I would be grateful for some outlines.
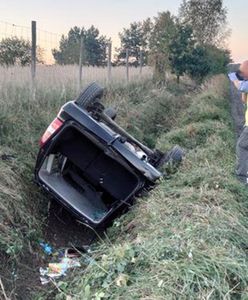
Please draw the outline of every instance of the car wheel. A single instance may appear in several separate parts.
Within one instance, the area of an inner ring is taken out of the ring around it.
[[[110,107],[109,107],[104,110],[104,114],[105,114],[110,118],[113,120],[115,120],[115,119],[117,115],[117,114],[116,110]]]
[[[76,104],[82,108],[86,109],[90,107],[95,101],[101,99],[103,95],[104,90],[103,87],[102,87],[95,82],[94,82],[89,85],[83,90],[75,101]]]
[[[165,164],[173,162],[171,163],[175,164],[180,164],[180,163],[185,155],[186,153],[184,149],[177,145],[171,149],[171,150],[167,152],[160,158],[159,162],[156,167],[159,169],[161,169]]]
[[[167,154],[167,158],[168,160],[172,160],[174,162],[180,163],[185,155],[185,150],[179,146],[177,145],[173,147]]]

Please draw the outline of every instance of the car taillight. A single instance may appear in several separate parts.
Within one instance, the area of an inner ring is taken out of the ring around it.
[[[40,147],[42,147],[47,141],[55,132],[59,130],[59,128],[63,125],[63,121],[59,120],[61,119],[55,118],[49,126],[41,138],[39,142]]]

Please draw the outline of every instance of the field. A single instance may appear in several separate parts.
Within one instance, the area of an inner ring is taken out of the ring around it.
[[[36,73],[37,83],[38,87],[45,89],[49,88],[64,89],[68,86],[77,90],[79,83],[79,67],[76,65],[71,65],[63,66],[55,65],[47,66],[38,64]],[[31,83],[31,74],[30,67],[21,67],[16,66],[7,68],[0,67],[0,82],[1,88],[3,88],[11,83],[16,87],[21,87]],[[95,67],[91,67],[84,66],[82,70],[82,86],[93,81],[96,81],[104,85],[108,83],[108,72],[107,68]],[[129,70],[129,78],[130,82],[139,81],[146,79],[151,79],[152,75],[152,69],[149,67],[143,67],[140,75],[140,68],[130,67]],[[112,67],[111,72],[111,84],[123,84],[126,80],[126,67]]]
[[[228,84],[224,77],[220,76],[210,79],[203,85],[197,88],[186,80],[178,86],[171,78],[165,86],[160,87],[151,81],[151,70],[144,71],[142,80],[134,80],[127,84],[121,84],[125,78],[125,70],[118,69],[113,77],[117,82],[107,87],[106,102],[118,109],[118,122],[145,143],[165,151],[177,143],[188,151],[182,164],[178,169],[172,168],[167,169],[168,174],[149,196],[138,200],[133,209],[116,221],[101,240],[96,241],[92,244],[89,264],[70,273],[66,278],[43,289],[40,287],[38,270],[41,262],[42,252],[38,245],[38,241],[46,236],[49,201],[32,182],[32,174],[40,135],[65,101],[75,97],[77,89],[77,68],[72,66],[47,69],[38,72],[36,98],[31,101],[27,69],[15,69],[2,70],[0,78],[0,200],[0,255],[2,262],[0,269],[2,284],[0,292],[13,299],[142,299],[146,300],[181,299],[248,299],[248,272],[247,253],[248,230],[247,213],[247,189],[238,182],[233,174],[235,146],[235,136],[230,114]],[[27,278],[28,272],[38,279],[30,282]],[[21,269],[25,274],[24,278],[17,268],[25,264],[26,268]],[[134,78],[139,79],[138,70],[133,70],[137,72]],[[105,79],[92,77],[104,83]],[[92,79],[88,76],[84,83]],[[19,280],[12,274],[18,274]]]

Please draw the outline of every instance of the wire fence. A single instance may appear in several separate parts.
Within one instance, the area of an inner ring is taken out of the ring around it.
[[[111,57],[112,57],[111,48],[112,50],[111,43],[106,49],[108,61],[105,67],[92,67],[76,65],[70,66],[64,66],[56,65],[52,52],[53,49],[59,49],[60,42],[62,34],[50,32],[37,27],[36,32],[36,48],[42,56],[43,64],[38,64],[34,75],[36,84],[50,84],[59,82],[65,84],[68,82],[80,89],[85,84],[91,81],[97,80],[104,84],[119,82],[121,83],[138,80],[143,80],[152,76],[152,72],[151,68],[142,66],[142,64],[138,67],[130,67],[128,58],[129,54],[127,49],[126,65],[121,67],[112,67]],[[17,37],[18,38],[27,41],[32,45],[32,30],[31,26],[21,26],[16,24],[3,21],[0,21],[0,41],[5,38]],[[18,66],[6,68],[0,66],[1,70],[0,81],[2,84],[8,80],[14,80],[18,85],[25,82],[29,81],[32,83],[32,78],[29,67],[22,67]],[[34,88],[34,82],[31,86]],[[80,57],[80,53],[78,53],[78,57]]]
[[[59,47],[59,43],[61,38],[61,34],[51,32],[37,28],[37,45],[41,50],[44,61],[44,63],[49,65],[55,63],[52,53],[52,49],[58,49]],[[3,21],[0,21],[0,41],[4,38],[14,37],[21,38],[31,43],[32,38],[31,31],[31,25],[30,27],[26,26],[22,26]]]

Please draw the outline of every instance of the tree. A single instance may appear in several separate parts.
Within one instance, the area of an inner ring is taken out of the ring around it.
[[[193,50],[189,61],[187,67],[187,74],[195,81],[199,84],[202,82],[205,77],[209,74],[211,70],[209,62],[206,48],[202,46],[196,46]]]
[[[9,38],[5,38],[1,40],[0,45],[0,64],[5,66],[18,65],[25,66],[30,64],[31,62],[31,46],[30,42],[25,40],[21,38],[13,37]],[[41,53],[42,52],[40,48],[38,48],[37,55],[37,62],[42,62]]]
[[[178,23],[177,25],[177,29],[172,37],[171,42],[170,40],[168,48],[169,52],[169,62],[172,73],[176,74],[177,78],[177,82],[179,83],[179,79],[187,70],[190,59],[191,60],[195,42],[192,35],[192,31],[191,27],[187,26],[184,26]]]
[[[197,45],[193,50],[188,62],[186,73],[195,81],[200,84],[207,76],[219,74],[227,72],[227,66],[231,61],[230,54],[231,53],[227,50],[220,49],[215,46],[201,46]]]
[[[179,18],[182,23],[191,26],[195,38],[200,45],[214,45],[218,46],[222,44],[230,32],[227,29],[227,9],[223,5],[223,0],[183,0],[183,1],[179,9]]]
[[[83,40],[83,64],[88,65],[96,66],[100,66],[105,65],[106,61],[106,47],[108,40],[103,36],[99,36],[99,30],[93,26],[88,29],[83,28],[81,29],[76,26],[71,28],[67,36],[62,35],[60,42],[59,50],[55,49],[52,50],[53,55],[55,60],[58,64],[79,64],[79,59],[81,36]]]
[[[79,60],[80,42],[81,33],[81,29],[78,27],[73,27],[75,28],[70,29],[68,35],[69,36],[62,35],[60,42],[59,50],[55,49],[52,50],[52,53],[57,64],[78,64]]]
[[[169,56],[169,46],[174,36],[177,29],[176,24],[176,18],[168,11],[157,14],[159,16],[154,18],[154,23],[150,39],[150,52],[149,59],[150,63],[154,65],[154,76],[156,80],[163,82],[165,79],[166,71],[169,67],[170,63]]]
[[[118,54],[117,57],[117,63],[119,64],[125,60],[126,56],[126,49],[130,50],[129,51],[129,55],[133,60],[133,65],[137,66],[139,63],[141,50],[143,57],[143,63],[145,64],[147,63],[148,45],[148,41],[151,30],[151,21],[152,20],[148,19],[142,22],[137,22],[131,23],[129,28],[124,28],[122,33],[119,33],[120,41],[121,41],[121,45],[119,49],[117,49]]]
[[[168,12],[159,13],[157,18],[155,18],[152,32],[150,40],[150,61],[155,67],[155,79],[161,82],[165,80],[166,72],[169,69],[176,74],[178,83],[180,77],[185,73],[189,74],[196,82],[201,82],[207,75],[219,73],[224,71],[226,65],[230,58],[227,51],[221,48],[218,48],[220,35],[226,32],[222,29],[226,24],[226,9],[223,7],[222,0],[184,0],[180,9],[180,18],[176,18]]]
[[[225,73],[227,72],[227,65],[232,61],[231,59],[231,55],[229,50],[218,48],[215,46],[207,46],[206,49],[208,60],[210,68],[210,74],[212,75],[216,74]]]

